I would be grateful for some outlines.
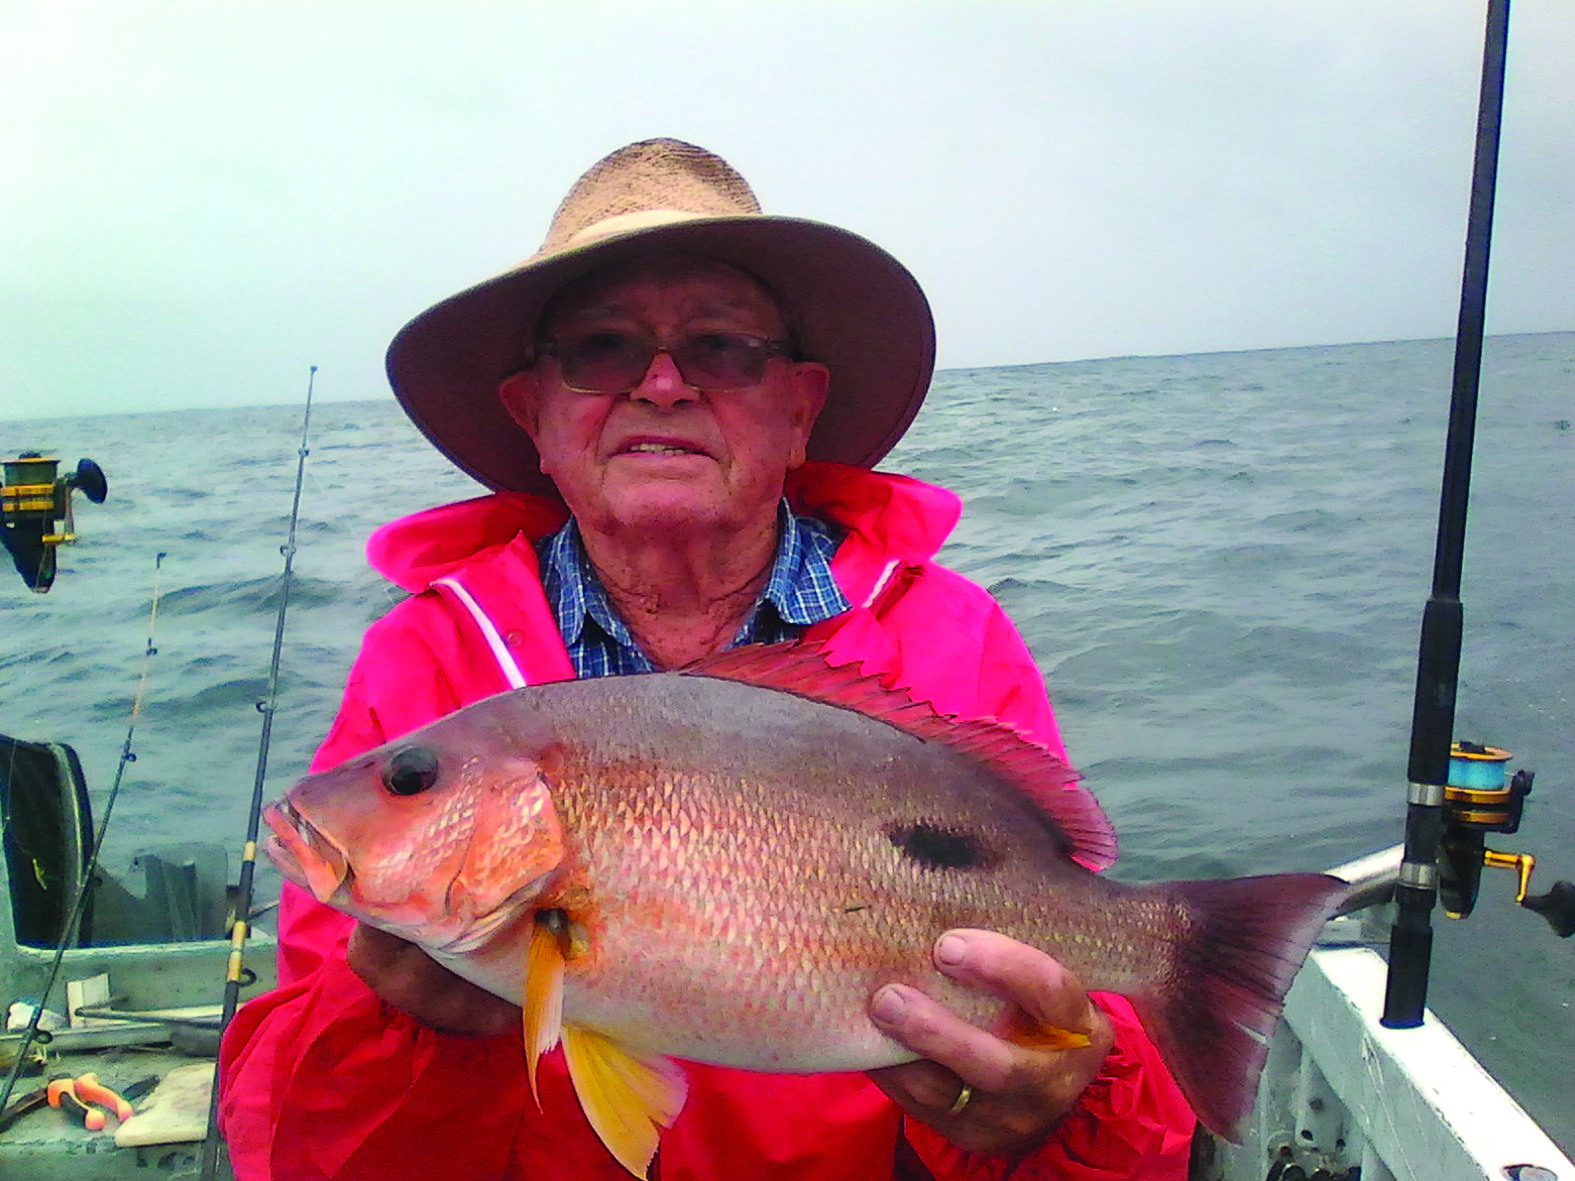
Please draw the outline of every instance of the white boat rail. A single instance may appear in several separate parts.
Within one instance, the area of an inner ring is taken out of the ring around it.
[[[1271,1046],[1252,1120],[1240,1146],[1201,1136],[1192,1171],[1193,1181],[1575,1181],[1575,1165],[1430,1010],[1416,1029],[1387,1029],[1381,1023],[1388,964],[1368,943],[1387,932],[1385,883],[1399,866],[1402,849],[1398,846],[1329,872],[1356,884],[1355,905],[1370,909],[1335,919],[1294,983]]]

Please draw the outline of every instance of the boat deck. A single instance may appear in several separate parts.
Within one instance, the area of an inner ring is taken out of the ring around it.
[[[158,1181],[198,1177],[202,1146],[200,1138],[123,1147],[115,1142],[120,1123],[112,1115],[103,1131],[89,1131],[67,1113],[44,1104],[22,1115],[0,1138],[0,1181]],[[93,1072],[102,1084],[118,1093],[147,1078],[186,1080],[207,1068],[211,1079],[212,1058],[184,1054],[168,1046],[129,1046],[51,1052],[43,1073],[24,1074],[15,1088],[12,1102],[43,1087],[49,1079]],[[134,1127],[146,1131],[151,1120],[153,1135],[199,1135],[206,1122],[206,1087],[175,1085],[141,1097],[132,1104],[138,1114]],[[222,1155],[218,1178],[228,1181],[233,1177]]]

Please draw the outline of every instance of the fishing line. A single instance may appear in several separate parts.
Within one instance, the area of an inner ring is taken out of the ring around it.
[[[246,838],[238,882],[236,911],[226,975],[226,984],[219,1029],[221,1037],[237,1010],[240,989],[255,980],[255,974],[244,968],[244,951],[249,934],[257,844],[273,718],[276,704],[283,638],[292,579],[298,521],[302,494],[312,400],[317,365],[310,366],[293,500],[286,542],[280,549],[284,557],[279,602],[266,697],[256,705],[263,718]],[[220,1082],[216,1066],[202,1155],[200,1176],[203,1181],[214,1181],[217,1171],[219,1142],[218,1125]]]
[[[101,850],[127,766],[136,759],[132,744],[136,726],[142,709],[152,658],[157,652],[154,642],[161,592],[161,570],[165,552],[156,554],[153,595],[150,608],[147,640],[127,730],[116,771],[86,865],[78,880],[71,909],[61,932],[43,991],[31,1015],[0,1097],[0,1111],[9,1103],[16,1084],[25,1066],[28,1052],[37,1038],[47,1000],[57,981],[66,951],[74,939],[88,900],[91,886],[98,868]]]

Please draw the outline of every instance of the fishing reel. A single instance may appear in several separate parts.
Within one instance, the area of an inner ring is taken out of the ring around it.
[[[101,468],[91,459],[81,458],[74,473],[57,475],[60,460],[31,451],[3,463],[3,483],[0,487],[0,538],[23,580],[35,593],[47,593],[56,577],[56,547],[75,541],[71,491],[80,490],[92,503],[102,503],[107,497],[107,481]]]
[[[1542,915],[1559,937],[1575,935],[1575,884],[1558,880],[1546,894],[1530,895],[1529,886],[1536,859],[1530,854],[1504,854],[1485,847],[1489,833],[1513,834],[1519,829],[1526,797],[1532,790],[1534,772],[1518,768],[1511,777],[1506,766],[1513,755],[1498,748],[1467,742],[1454,742],[1450,751],[1448,783],[1444,791],[1444,829],[1439,862],[1439,895],[1445,910],[1452,918],[1465,918],[1474,910],[1483,868],[1488,867],[1515,869],[1518,879],[1516,903]]]

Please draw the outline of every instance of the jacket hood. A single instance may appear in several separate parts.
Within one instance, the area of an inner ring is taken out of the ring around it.
[[[524,493],[501,492],[425,510],[386,524],[372,534],[367,545],[367,560],[377,571],[407,591],[415,594],[427,589],[435,579],[453,573],[472,562],[502,550],[522,535],[531,542],[558,529],[569,516],[561,502]]]
[[[961,500],[946,489],[907,477],[839,464],[811,461],[789,473],[785,490],[794,509],[838,525],[848,533],[832,564],[845,591],[856,602],[879,582],[893,564],[920,564],[933,558],[961,518]],[[382,574],[411,594],[425,590],[434,580],[522,539],[531,544],[558,529],[568,517],[562,502],[524,493],[502,492],[423,511],[389,523],[372,534],[367,549],[369,563]]]

